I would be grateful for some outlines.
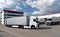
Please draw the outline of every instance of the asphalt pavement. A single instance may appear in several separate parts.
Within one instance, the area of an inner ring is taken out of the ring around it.
[[[3,25],[0,25],[0,37],[60,37],[60,25],[50,26],[45,25],[41,25],[39,29],[27,29],[15,28],[10,28]]]

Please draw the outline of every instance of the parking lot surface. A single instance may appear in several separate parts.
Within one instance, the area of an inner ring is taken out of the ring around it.
[[[39,29],[27,29],[15,28],[10,28],[3,25],[0,25],[0,37],[60,37],[60,25],[50,26],[45,25],[41,25]]]

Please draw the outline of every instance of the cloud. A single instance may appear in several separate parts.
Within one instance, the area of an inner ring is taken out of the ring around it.
[[[60,0],[37,0],[32,2],[32,0],[27,0],[26,3],[32,7],[34,7],[38,9],[39,9],[39,11],[35,11],[31,13],[34,14],[39,15],[44,14],[45,14],[49,12],[51,13],[52,11],[52,13],[55,12],[59,12],[60,10]]]
[[[22,4],[25,6],[24,2],[21,0],[0,0],[0,8],[2,8],[3,10],[3,8],[7,9],[16,10],[20,10],[23,9],[19,6]]]
[[[5,8],[16,10],[15,9],[18,10],[18,9],[20,10],[21,8],[19,6],[21,4],[20,2],[21,2],[21,0],[8,0],[6,1],[6,7]],[[20,9],[19,9],[20,8]]]
[[[52,12],[59,12],[60,10],[60,0],[0,0],[0,8],[2,9],[6,8],[4,9],[8,9],[20,11],[21,10],[22,11],[31,13],[32,11],[32,14],[37,15],[45,14],[49,12],[51,13]]]
[[[0,7],[2,10],[5,5],[4,2],[5,4],[5,0],[0,0]]]

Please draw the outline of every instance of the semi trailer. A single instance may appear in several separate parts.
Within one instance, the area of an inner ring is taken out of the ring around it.
[[[53,17],[51,18],[47,18],[46,23],[48,25],[55,25],[60,24],[60,17]]]
[[[39,18],[40,22],[40,23],[45,23],[47,25],[55,25],[60,24],[60,12],[56,12],[49,14],[48,13],[50,12],[46,13],[45,15],[43,14],[40,16],[36,16]],[[41,21],[42,21],[43,22],[41,22]]]

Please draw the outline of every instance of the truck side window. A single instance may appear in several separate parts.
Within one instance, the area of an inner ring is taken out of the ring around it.
[[[36,19],[33,19],[34,22],[36,22]]]

